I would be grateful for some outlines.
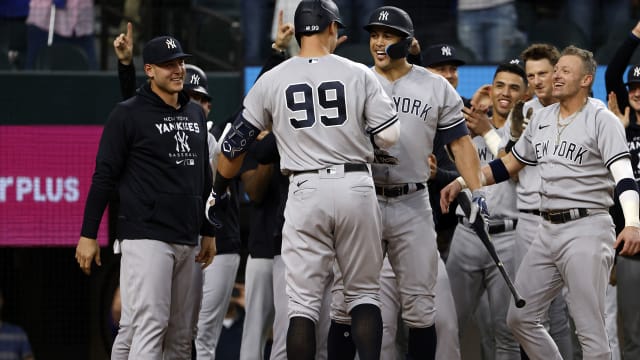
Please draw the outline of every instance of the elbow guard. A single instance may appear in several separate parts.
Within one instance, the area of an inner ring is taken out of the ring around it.
[[[227,158],[232,159],[247,151],[249,145],[253,142],[260,132],[260,130],[251,124],[240,114],[236,119],[227,134],[222,141],[221,151]]]

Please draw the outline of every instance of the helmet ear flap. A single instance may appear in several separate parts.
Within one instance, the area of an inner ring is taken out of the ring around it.
[[[413,40],[413,36],[409,36],[397,42],[386,47],[385,51],[390,58],[395,59],[399,59],[404,58],[408,55],[411,44]]]

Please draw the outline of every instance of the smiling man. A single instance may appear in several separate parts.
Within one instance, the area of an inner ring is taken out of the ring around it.
[[[634,180],[623,128],[616,116],[589,96],[595,75],[596,63],[591,52],[570,46],[565,49],[554,68],[552,96],[560,101],[538,111],[532,120],[537,126],[528,126],[509,154],[482,168],[487,184],[505,181],[517,173],[526,165],[538,165],[541,178],[539,211],[542,221],[517,273],[515,284],[528,304],[519,310],[511,300],[507,319],[508,324],[530,359],[562,359],[557,347],[542,323],[541,314],[547,311],[552,300],[566,287],[568,291],[565,297],[574,320],[584,359],[611,359],[611,353],[605,328],[604,311],[605,293],[614,254],[613,247],[621,246],[621,254],[634,253],[640,244],[640,221],[638,213],[638,186]],[[607,210],[613,203],[614,188],[624,211],[625,227],[616,240],[613,223]],[[442,191],[441,205],[444,209],[460,190],[460,183],[452,182]]]
[[[76,251],[76,260],[85,274],[90,274],[93,260],[100,266],[100,250],[95,239],[103,212],[113,192],[117,189],[120,197],[117,231],[122,253],[120,283],[123,316],[114,346],[130,345],[129,358],[142,359],[171,358],[190,358],[192,333],[191,320],[194,302],[190,299],[196,262],[201,262],[205,267],[210,264],[215,253],[214,230],[204,217],[204,204],[212,185],[212,173],[209,161],[206,120],[201,106],[191,101],[183,88],[185,69],[184,58],[190,55],[184,53],[179,42],[170,36],[160,36],[149,41],[143,48],[144,71],[149,80],[134,97],[118,104],[110,115],[103,132],[96,159],[96,166],[86,204],[81,234]],[[199,234],[203,236],[200,252],[196,255]]]

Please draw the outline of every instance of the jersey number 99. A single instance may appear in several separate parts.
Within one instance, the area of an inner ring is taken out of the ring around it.
[[[318,100],[317,98],[318,106],[325,110],[330,110],[335,109],[335,116],[330,117],[326,115],[329,111],[324,111],[325,115],[320,115],[320,122],[326,126],[337,126],[343,124],[347,119],[344,85],[338,81],[328,81],[320,84],[317,89]],[[312,127],[316,123],[315,110],[315,100],[312,87],[305,83],[289,85],[285,91],[287,107],[292,111],[305,111],[305,117],[301,119],[297,118],[290,118],[290,123],[294,128],[299,129]],[[296,101],[296,94],[302,94],[303,101]]]

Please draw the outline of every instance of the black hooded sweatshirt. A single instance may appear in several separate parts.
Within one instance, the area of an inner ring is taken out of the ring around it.
[[[211,190],[212,178],[208,152],[206,119],[200,106],[191,102],[185,92],[179,93],[179,109],[170,106],[152,91],[148,83],[140,88],[135,96],[118,104],[111,113],[103,131],[96,159],[96,166],[86,204],[81,235],[95,240],[102,216],[113,190],[118,189],[120,196],[120,205],[118,214],[117,237],[121,239],[153,239],[175,244],[198,245],[198,235],[214,236],[214,229],[204,216],[205,203]]]

